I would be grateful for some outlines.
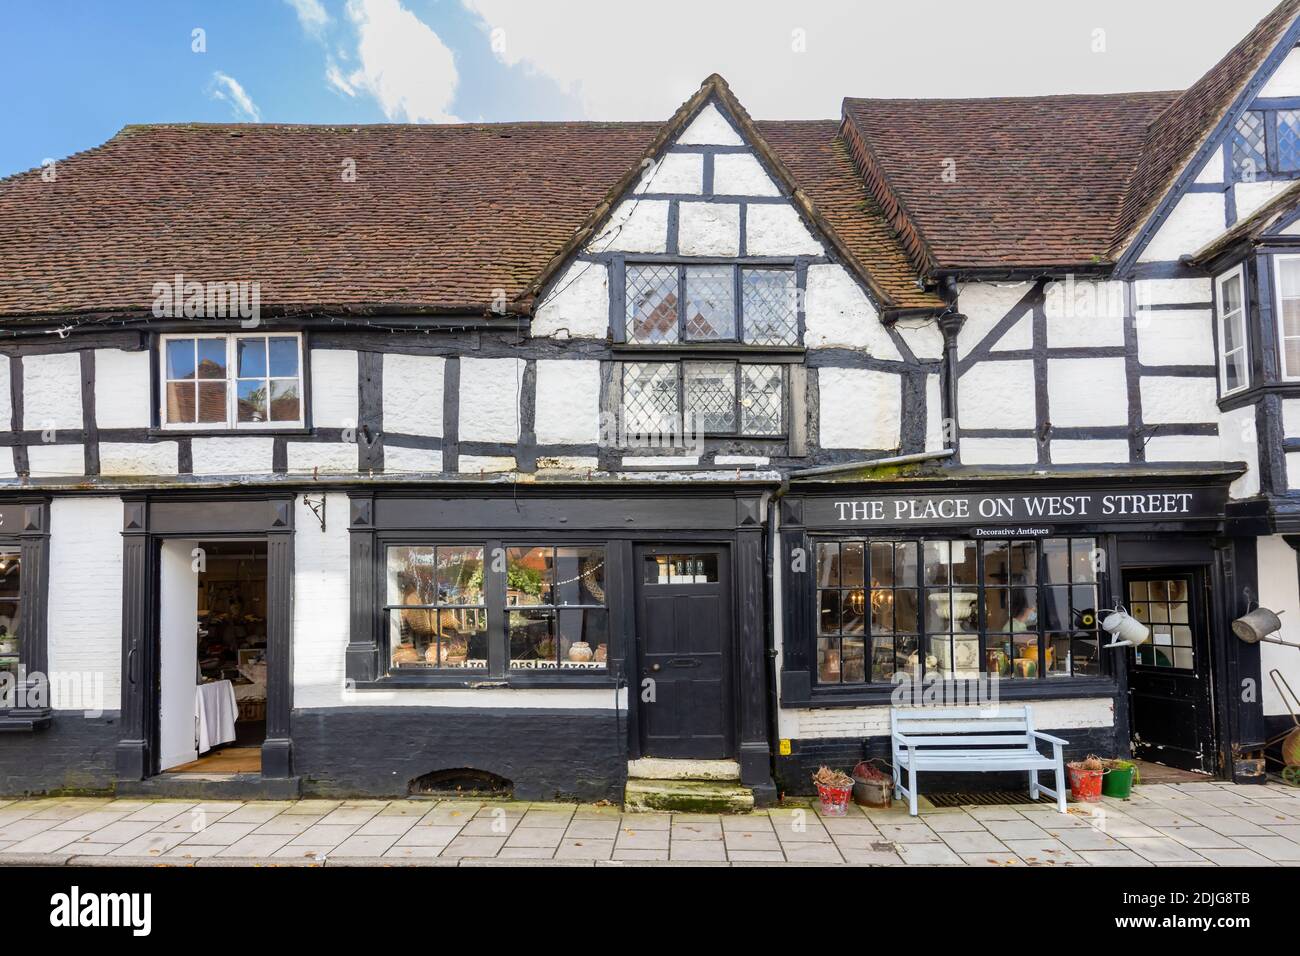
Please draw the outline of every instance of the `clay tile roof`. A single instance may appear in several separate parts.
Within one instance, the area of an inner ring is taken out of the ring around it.
[[[1179,96],[1151,125],[1142,147],[1141,159],[1135,171],[1115,227],[1113,253],[1118,257],[1146,221],[1205,139],[1227,112],[1239,94],[1249,83],[1300,13],[1300,0],[1284,0],[1199,80]]]
[[[1110,251],[1116,218],[1149,123],[1179,96],[1175,92],[943,100],[845,99],[844,134],[860,170],[901,235],[916,266],[927,274],[936,269],[989,269],[1088,265],[1105,261]]]
[[[149,310],[155,282],[171,282],[176,272],[198,282],[258,281],[263,310],[405,310],[485,313],[502,290],[514,311],[528,312],[538,289],[580,242],[672,130],[671,123],[513,123],[509,124],[314,126],[201,124],[128,127],[102,146],[58,162],[54,183],[32,170],[0,182],[0,316],[25,317]],[[748,128],[771,143],[756,144],[803,204],[834,235],[830,241],[887,308],[942,307],[937,297],[920,291],[899,245],[836,142],[837,121],[752,123],[719,77],[711,77],[673,119],[682,122],[710,95],[722,96]],[[343,181],[346,162],[355,163],[355,182]]]

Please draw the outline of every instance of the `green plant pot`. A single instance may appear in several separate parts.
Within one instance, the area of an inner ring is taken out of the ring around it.
[[[1102,795],[1123,799],[1129,799],[1131,792],[1135,771],[1135,767],[1112,768],[1103,777]]]

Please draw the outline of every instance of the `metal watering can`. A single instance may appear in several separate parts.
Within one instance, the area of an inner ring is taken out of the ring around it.
[[[1273,643],[1293,647],[1300,647],[1297,643],[1285,641],[1277,637],[1270,636],[1281,630],[1280,612],[1274,612],[1268,608],[1260,606],[1254,610],[1233,621],[1231,626],[1234,634],[1245,643],[1252,644],[1262,642]]]
[[[1115,639],[1104,647],[1108,648],[1136,646],[1148,640],[1150,636],[1149,628],[1131,616],[1122,605],[1114,609],[1100,609],[1106,615],[1100,622],[1102,628]]]

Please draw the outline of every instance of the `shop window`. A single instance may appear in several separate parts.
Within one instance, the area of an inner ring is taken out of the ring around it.
[[[758,346],[795,346],[799,344],[797,280],[792,267],[752,267],[729,264],[654,264],[628,264],[625,269],[624,336],[627,343],[650,346],[728,342]]]
[[[302,374],[302,340],[299,334],[238,334],[169,335],[161,337],[161,424],[166,429],[229,429],[291,427],[304,425]]]
[[[888,683],[898,672],[918,677],[931,673],[945,679],[969,679],[984,675],[1020,680],[1067,676],[1099,676],[1097,541],[1093,538],[1053,538],[1041,540],[888,540],[871,538],[820,541],[816,547],[817,676],[820,684]]]
[[[1129,589],[1130,611],[1134,618],[1147,625],[1151,631],[1151,639],[1135,648],[1136,661],[1140,665],[1151,667],[1195,671],[1195,655],[1188,584],[1186,580],[1130,581]]]
[[[782,437],[785,432],[786,368],[780,365],[728,362],[648,362],[626,363],[622,366],[623,429],[630,435],[643,436],[693,434],[726,437]]]
[[[484,548],[480,546],[407,546],[387,548],[387,593],[385,610],[391,662],[394,669],[486,669],[488,665],[487,642],[487,611],[483,587]]]
[[[1246,326],[1246,313],[1244,293],[1244,269],[1240,265],[1234,270],[1219,277],[1215,281],[1221,392],[1224,396],[1249,386],[1249,356]]]
[[[608,614],[606,605],[604,548],[598,547],[531,546],[507,548],[506,601],[508,612],[509,667],[513,670],[606,670],[609,645]]]
[[[1290,380],[1300,379],[1300,256],[1278,256],[1274,258],[1277,289],[1276,319],[1278,326],[1281,376]]]
[[[19,626],[19,612],[22,572],[20,555],[17,547],[12,545],[0,545],[0,673],[11,674],[13,679],[6,681],[9,687],[16,687],[20,675],[21,649]],[[9,706],[6,702],[0,701],[0,706]]]

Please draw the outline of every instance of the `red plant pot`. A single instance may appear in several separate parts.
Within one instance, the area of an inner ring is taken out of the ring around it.
[[[848,804],[852,794],[852,787],[838,788],[818,783],[816,786],[820,801],[820,807],[822,814],[830,816],[846,816]]]
[[[1083,770],[1072,767],[1067,767],[1071,796],[1076,802],[1100,802],[1103,779],[1106,771]]]

